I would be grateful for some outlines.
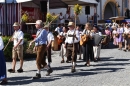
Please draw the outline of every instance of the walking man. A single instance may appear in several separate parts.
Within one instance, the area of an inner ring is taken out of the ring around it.
[[[24,35],[22,31],[20,29],[20,24],[17,22],[16,21],[13,25],[15,31],[12,37],[9,41],[13,41],[13,45],[12,54],[12,60],[13,58],[12,65],[12,69],[8,69],[8,72],[13,73],[15,73],[15,70],[17,55],[20,60],[20,68],[16,71],[19,72],[23,72],[23,68],[22,70],[23,64],[23,39]]]
[[[79,41],[80,35],[78,30],[75,30],[75,24],[73,22],[69,22],[68,26],[69,28],[68,33],[67,31],[67,36],[65,42],[65,47],[67,47],[67,58],[71,60],[71,56],[72,58],[72,67],[71,71],[72,73],[76,71],[75,69],[77,57],[77,44]]]
[[[51,69],[51,64],[52,60],[51,55],[51,49],[52,41],[54,41],[54,36],[53,35],[49,30],[49,25],[45,25],[44,27],[47,32],[47,48],[46,53],[48,54],[45,55],[44,53],[45,58],[44,56],[46,62],[46,55],[47,55],[48,63],[48,65]],[[50,73],[47,73],[46,76],[50,75]]]
[[[33,79],[37,79],[41,78],[41,69],[43,68],[47,68],[47,73],[50,73],[48,74],[52,73],[52,70],[47,64],[44,57],[44,54],[47,48],[46,42],[47,40],[47,31],[41,27],[43,27],[43,22],[41,20],[37,20],[36,22],[36,26],[35,24],[37,30],[36,37],[33,41],[30,42],[29,46],[31,46],[34,41],[35,43],[35,49],[38,49],[36,50],[37,54],[36,61],[37,69],[38,69],[35,76],[34,75]]]

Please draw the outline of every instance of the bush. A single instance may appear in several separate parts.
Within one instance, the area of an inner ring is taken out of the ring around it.
[[[12,54],[13,42],[10,42],[6,48],[4,52],[4,54],[6,58],[7,59],[11,59],[12,58]],[[23,55],[25,56],[26,51],[27,49],[28,43],[27,39],[24,39],[24,41],[23,48],[24,46]],[[6,36],[5,37],[1,37],[3,38],[4,46],[6,46],[8,42],[8,40],[11,38]]]
[[[7,60],[8,59],[12,57],[12,52],[13,42],[10,42],[6,48],[4,52],[4,54]],[[5,37],[1,37],[3,38],[4,46],[6,46],[8,42],[8,40],[11,38],[6,36]]]
[[[26,41],[32,40],[34,38],[30,35],[32,34],[24,33],[24,38],[28,40]]]

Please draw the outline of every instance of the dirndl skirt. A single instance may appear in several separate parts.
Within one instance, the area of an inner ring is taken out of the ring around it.
[[[0,80],[4,79],[5,77],[6,79],[6,64],[3,51],[1,49],[0,51]]]

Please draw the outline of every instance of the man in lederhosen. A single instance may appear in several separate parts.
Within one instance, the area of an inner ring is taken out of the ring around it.
[[[16,71],[20,73],[23,72],[23,68],[22,70],[23,64],[23,39],[24,35],[22,31],[20,29],[20,24],[17,22],[16,21],[13,25],[15,31],[12,37],[9,41],[13,41],[13,45],[12,54],[12,60],[13,58],[12,65],[12,69],[8,69],[8,72],[13,73],[15,73],[15,69],[17,57],[20,59],[20,68]]]
[[[52,60],[51,55],[51,45],[53,40],[54,42],[54,36],[53,35],[49,30],[49,25],[45,25],[44,27],[47,32],[47,50],[45,54],[44,53],[45,59],[46,61],[46,54],[47,56],[48,61],[48,65],[51,69],[51,64]],[[50,73],[47,73],[46,76],[50,75]]]
[[[38,69],[36,74],[37,75],[33,77],[33,79],[37,79],[41,78],[41,69],[43,68],[47,68],[47,73],[50,73],[48,74],[52,73],[52,70],[47,64],[44,57],[44,54],[47,49],[46,40],[47,42],[47,31],[46,30],[42,28],[43,24],[41,20],[37,20],[36,22],[36,26],[35,24],[37,30],[36,37],[33,41],[30,42],[29,46],[31,46],[34,41],[35,43],[35,48],[37,52],[36,62],[37,68]]]
[[[69,29],[67,33],[67,37],[65,41],[65,47],[67,47],[67,58],[71,58],[72,55],[72,67],[71,72],[75,72],[77,70],[75,70],[77,55],[77,50],[76,49],[78,41],[79,43],[80,34],[79,36],[79,31],[77,30],[75,30],[75,24],[73,22],[69,22],[68,26],[69,28]],[[74,44],[73,45],[73,43],[74,43]]]

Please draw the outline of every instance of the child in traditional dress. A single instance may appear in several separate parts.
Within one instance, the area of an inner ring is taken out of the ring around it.
[[[117,33],[117,31],[115,26],[111,27],[113,28],[112,34],[113,38],[113,43],[116,47],[118,44],[116,35]]]

